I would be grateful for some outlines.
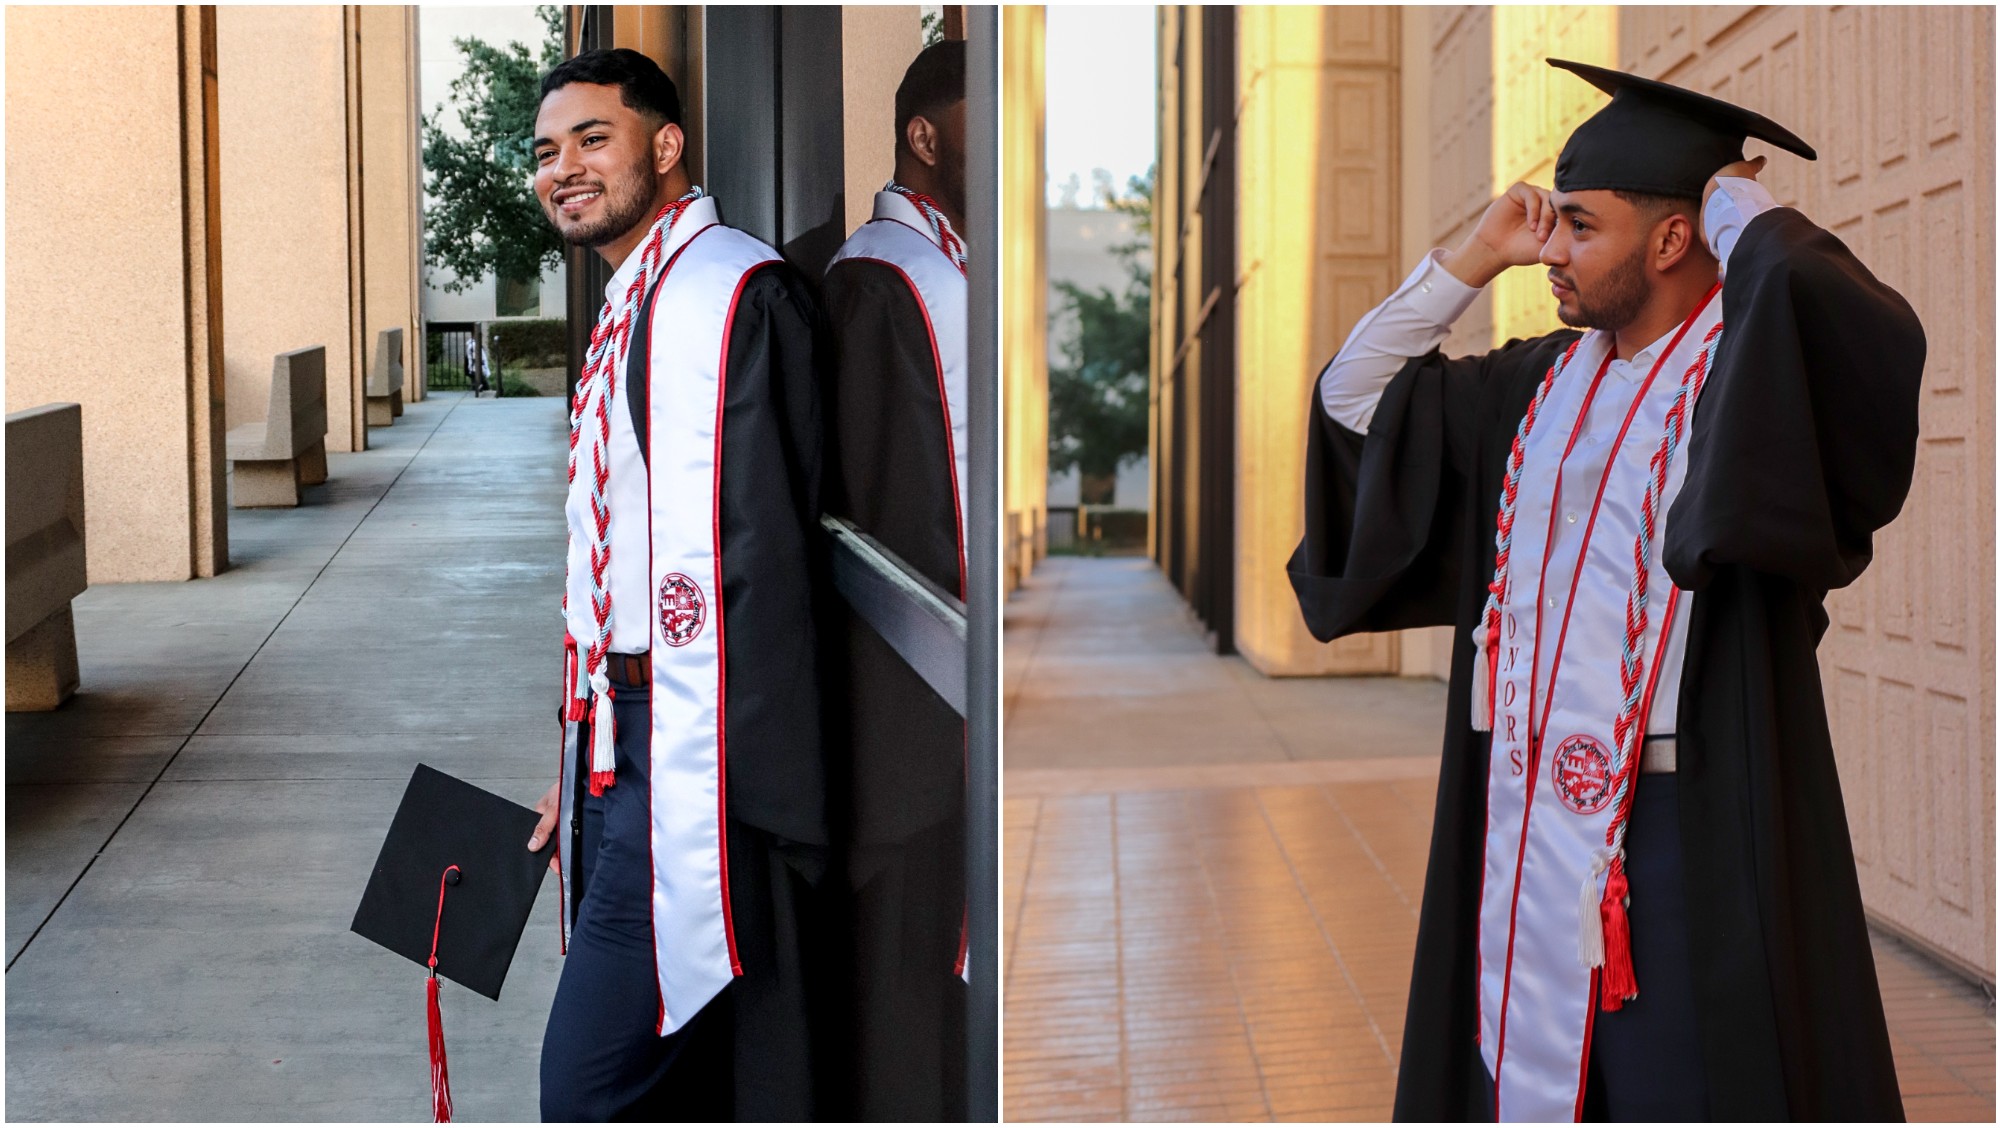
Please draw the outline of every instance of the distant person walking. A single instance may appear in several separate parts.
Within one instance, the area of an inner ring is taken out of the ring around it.
[[[490,389],[481,361],[477,337],[469,333],[466,342],[466,369],[468,381],[474,392],[475,396]]]

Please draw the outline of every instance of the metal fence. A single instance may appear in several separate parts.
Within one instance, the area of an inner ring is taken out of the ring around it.
[[[427,323],[425,351],[427,387],[432,390],[499,391],[498,372],[492,372],[484,349],[479,343],[478,323],[474,322],[450,322],[435,321]]]

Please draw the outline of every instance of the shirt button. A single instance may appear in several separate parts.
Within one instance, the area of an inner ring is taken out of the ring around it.
[[[1419,288],[1421,292],[1428,293],[1432,291],[1432,284],[1427,281],[1421,282]]]
[[[1555,605],[1555,601],[1552,597],[1547,600],[1546,605],[1548,609],[1554,609]]]

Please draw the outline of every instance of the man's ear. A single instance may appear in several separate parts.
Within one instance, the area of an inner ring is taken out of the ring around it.
[[[941,146],[938,128],[931,120],[921,115],[913,115],[906,127],[904,139],[908,150],[927,167],[936,167],[941,157]]]
[[[656,173],[665,174],[682,161],[685,138],[680,126],[667,122],[654,134],[653,145]]]
[[[1655,243],[1654,258],[1656,266],[1663,272],[1670,270],[1683,260],[1696,246],[1697,235],[1692,218],[1676,210],[1669,215],[1656,227],[1654,235]]]

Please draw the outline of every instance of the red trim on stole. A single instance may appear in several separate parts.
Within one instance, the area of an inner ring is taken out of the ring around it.
[[[1510,906],[1507,947],[1504,958],[1501,1011],[1496,1023],[1496,1049],[1493,1069],[1494,1107],[1498,1116],[1500,1074],[1504,1059],[1507,1011],[1511,993],[1511,971],[1521,880],[1527,834],[1538,773],[1536,740],[1533,727],[1535,688],[1542,637],[1542,615],[1548,557],[1552,548],[1561,496],[1562,470],[1582,434],[1583,426],[1615,352],[1615,342],[1597,371],[1576,416],[1571,435],[1559,463],[1535,599],[1537,634],[1531,657],[1528,709],[1530,730],[1527,736],[1529,755],[1526,771],[1525,796]],[[1497,733],[1498,679],[1493,684],[1496,700],[1494,732]],[[1509,591],[1513,587],[1510,568]],[[1482,869],[1482,909],[1484,878]],[[1489,788],[1491,770],[1489,749]],[[1607,476],[1611,461],[1607,458]]]
[[[645,446],[646,481],[648,504],[648,564],[647,587],[651,588],[651,524],[652,502],[650,464],[653,431],[651,413],[658,400],[651,385],[653,355],[650,338],[647,343],[648,363],[645,377],[648,382],[647,427]],[[711,223],[692,233],[663,265],[649,302],[648,319],[648,333],[658,324],[657,307],[665,280],[680,257],[697,238],[709,230],[718,227],[720,223]],[[741,975],[735,957],[733,934],[730,930],[727,891],[727,864],[726,849],[721,858],[724,894],[723,901],[725,928],[730,948],[732,968]],[[657,962],[657,931],[651,939],[654,947],[657,1008],[656,1035],[663,1034],[666,1018],[663,989],[660,983]],[[651,807],[651,782],[653,758],[653,728],[649,713],[655,706],[650,696],[653,687],[649,685],[648,752],[649,782],[649,812]],[[649,825],[648,841],[649,855],[649,873],[654,891],[658,888],[656,857],[652,854],[652,836]],[[718,692],[718,778],[721,772],[720,721],[723,710],[723,700]],[[720,600],[721,592],[715,592],[719,666],[721,631]],[[720,430],[718,413],[717,460],[715,477],[718,483],[718,497],[720,474]],[[649,592],[648,606],[649,638],[651,631],[651,597]],[[727,324],[725,324],[724,355],[726,359]],[[720,569],[718,536],[717,574]],[[726,375],[726,364],[719,376]],[[732,299],[731,312],[735,309]]]
[[[952,436],[950,407],[945,382],[945,369],[937,343],[935,331],[922,292],[906,272],[897,263],[869,256],[855,256],[845,261],[861,261],[879,264],[895,271],[909,288],[924,319],[927,337],[933,357],[947,449],[947,471],[953,483],[954,526],[959,576],[957,596],[963,601],[966,597],[967,585],[963,511],[956,474],[956,452]],[[875,222],[898,223],[906,227],[911,226],[895,219],[883,219]]]
[[[1588,393],[1559,466],[1556,493],[1551,508],[1537,597],[1537,636],[1530,674],[1528,782],[1510,912],[1508,947],[1494,1069],[1495,1105],[1497,1116],[1499,1075],[1504,1064],[1506,1021],[1511,988],[1512,957],[1517,928],[1518,901],[1534,794],[1539,775],[1539,754],[1547,720],[1551,714],[1570,617],[1609,477],[1631,424],[1660,370],[1720,288],[1717,282],[1687,317],[1655,362],[1632,401],[1606,459],[1578,553],[1551,667],[1551,679],[1540,727],[1535,724],[1535,683],[1541,639],[1542,598],[1546,588],[1546,572],[1560,506],[1562,470],[1584,427],[1594,395],[1615,354],[1615,340]],[[1586,1042],[1594,1025],[1594,1016],[1586,1016]],[[1671,625],[1671,620],[1663,627],[1662,650]],[[1642,712],[1640,733],[1642,745],[1644,716]],[[1592,973],[1593,995],[1598,976]]]
[[[734,316],[744,291],[752,277],[770,263],[760,263],[744,273],[740,278],[726,314],[718,363],[718,385],[715,422],[715,482],[713,503],[716,588],[713,596],[718,658],[717,718],[718,826],[718,855],[722,885],[721,898],[726,940],[732,974],[740,977],[743,973],[734,933],[728,869],[726,811],[726,688],[727,672],[721,521],[722,448],[728,380],[728,356]]]

